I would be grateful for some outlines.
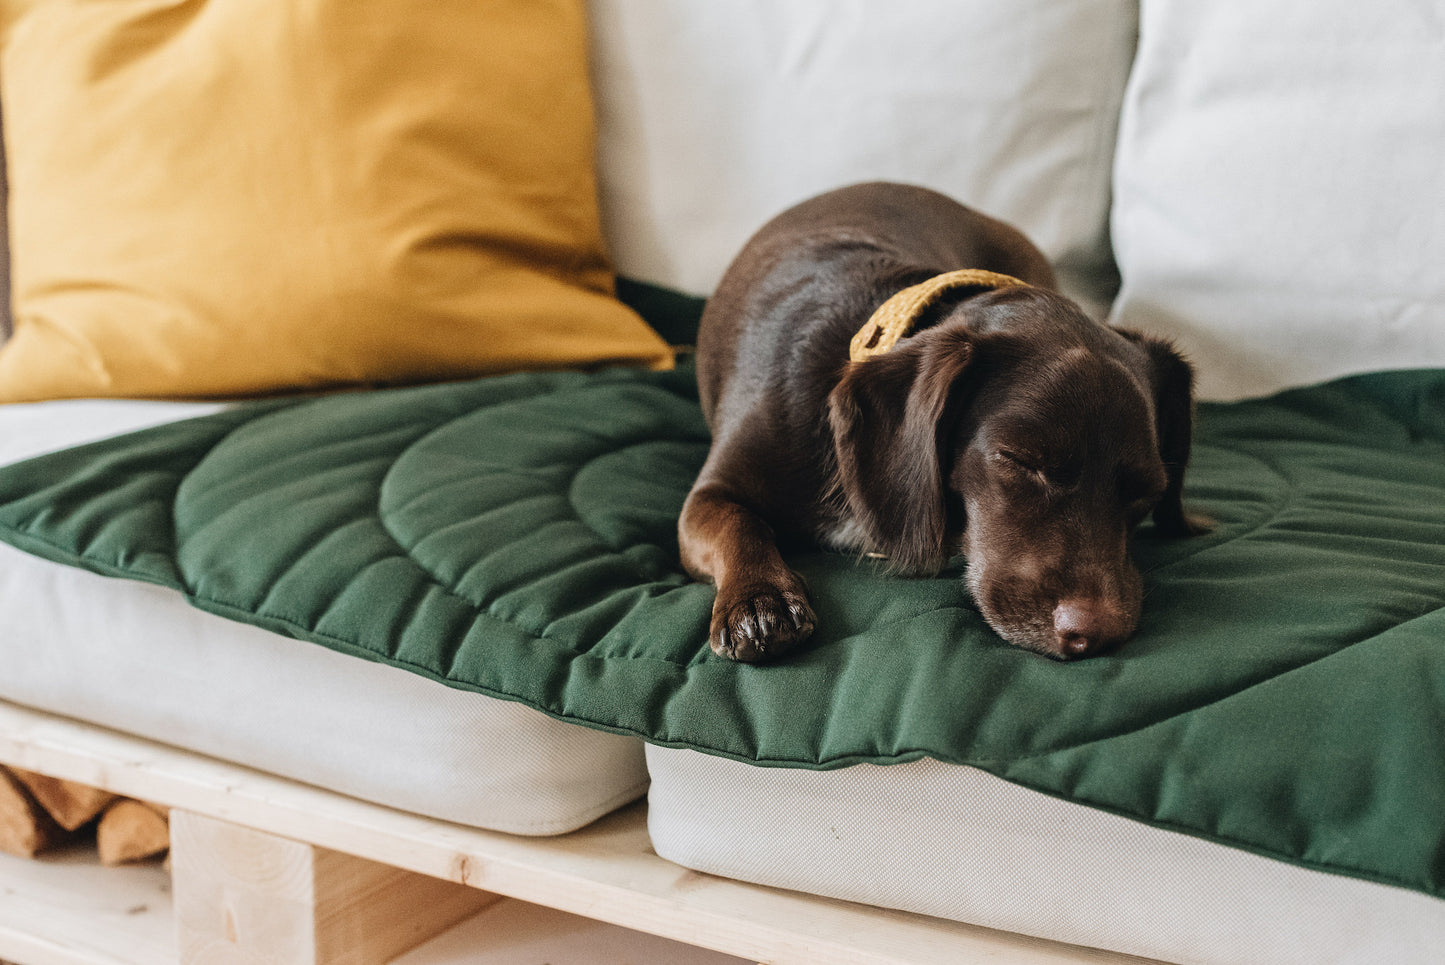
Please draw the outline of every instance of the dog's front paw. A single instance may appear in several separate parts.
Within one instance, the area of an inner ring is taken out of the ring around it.
[[[736,599],[725,599],[720,595],[713,609],[710,636],[711,649],[721,657],[746,662],[757,662],[774,658],[810,637],[816,625],[816,618],[805,595],[800,591],[768,587],[742,595]]]

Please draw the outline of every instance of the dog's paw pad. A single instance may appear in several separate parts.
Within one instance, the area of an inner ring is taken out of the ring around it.
[[[800,593],[768,589],[728,604],[720,604],[714,608],[710,640],[713,651],[726,658],[746,662],[758,662],[776,657],[811,636],[816,624],[816,618],[806,598]]]

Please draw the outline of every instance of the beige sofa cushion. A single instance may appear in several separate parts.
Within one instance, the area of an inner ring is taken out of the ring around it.
[[[1439,4],[1384,0],[1363,5],[1334,0],[1278,0],[1265,4],[1144,1],[1138,65],[1131,79],[1121,122],[1114,214],[1115,243],[1124,285],[1114,318],[1120,323],[1172,335],[1198,365],[1198,386],[1207,398],[1237,398],[1366,370],[1445,364],[1445,69],[1445,25]]]
[[[1136,15],[1132,0],[1013,0],[916,0],[892,4],[863,0],[819,2],[654,0],[594,0],[592,5],[604,223],[621,273],[700,294],[708,293],[747,237],[768,218],[799,200],[846,183],[880,178],[920,183],[1021,226],[1055,263],[1067,289],[1099,308],[1112,294],[1113,278],[1107,235],[1110,169],[1118,108],[1133,54]]]

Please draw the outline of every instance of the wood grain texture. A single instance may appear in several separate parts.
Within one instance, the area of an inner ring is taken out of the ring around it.
[[[170,847],[167,817],[140,801],[126,799],[114,801],[102,814],[96,828],[96,840],[99,857],[102,863],[109,866],[142,860],[162,854]]]
[[[179,954],[181,963],[266,963],[379,965],[446,930],[499,898],[487,893],[185,811],[172,811],[173,849],[172,868]]]
[[[56,778],[22,769],[11,769],[12,774],[50,815],[60,827],[68,831],[74,831],[98,816],[116,797],[109,792],[75,782]]]
[[[33,857],[57,841],[61,835],[61,831],[51,818],[26,790],[22,783],[8,770],[0,767],[0,851],[20,857]]]
[[[100,867],[89,844],[73,843],[57,848],[36,861],[0,855],[0,959],[28,965],[167,965],[176,961],[169,876],[154,863],[116,868]]]

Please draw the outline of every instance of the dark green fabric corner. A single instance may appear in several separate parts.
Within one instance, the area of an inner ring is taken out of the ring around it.
[[[761,764],[818,768],[929,757],[976,766],[1034,789],[1291,861],[1445,896],[1445,371],[1362,376],[1265,400],[1202,407],[1187,500],[1220,524],[1209,537],[1160,541],[1146,524],[1135,543],[1148,588],[1141,632],[1119,652],[1065,666],[1005,645],[982,623],[960,582],[961,560],[939,579],[888,579],[868,562],[820,552],[794,558],[811,586],[821,628],[811,645],[777,665],[743,666],[716,659],[704,644],[712,592],[679,573],[674,532],[679,507],[708,446],[690,371],[528,374],[447,385],[258,404],[61,453],[0,470],[0,539],[53,560],[177,588],[204,609],[603,729]]]

